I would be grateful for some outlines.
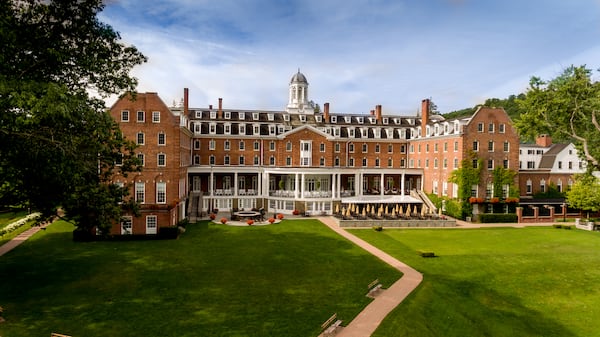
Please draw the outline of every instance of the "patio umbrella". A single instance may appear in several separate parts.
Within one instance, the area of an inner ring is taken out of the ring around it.
[[[388,214],[389,213],[388,209],[388,205],[386,205],[385,210],[385,214]]]
[[[394,209],[392,209],[392,217],[395,217],[396,215],[396,210]]]
[[[399,204],[396,204],[395,206],[395,210],[398,214],[399,210]]]
[[[347,216],[351,216],[351,212],[350,207],[347,211],[347,215],[346,213]]]
[[[426,207],[424,204],[421,209],[421,214],[423,217],[426,213]]]
[[[368,203],[366,206],[366,208],[367,214],[370,210],[370,207]]]
[[[344,215],[345,215],[346,211],[346,208],[344,207],[343,206],[341,214]]]
[[[362,211],[362,216],[365,217],[366,217],[366,208],[363,208]]]
[[[415,205],[414,207],[413,214],[418,214],[417,211],[417,206]]]
[[[400,206],[399,205],[398,214],[400,214],[404,213],[403,208],[404,207]]]
[[[411,206],[407,205],[406,214],[407,217],[410,217],[411,216],[410,207]]]
[[[336,204],[335,212],[336,214],[339,213],[339,204]]]

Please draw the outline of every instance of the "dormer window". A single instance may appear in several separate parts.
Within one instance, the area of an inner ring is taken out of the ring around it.
[[[201,117],[202,119],[202,111],[196,111],[195,114],[196,118],[200,119]]]
[[[276,133],[276,126],[274,125],[269,125],[269,134],[271,135],[275,135]]]
[[[216,122],[215,124],[214,122],[209,124],[209,133],[212,134],[216,134]]]
[[[385,125],[387,125],[389,122],[389,118],[387,117],[383,117],[382,119],[382,123]]]
[[[286,122],[290,120],[290,116],[288,114],[284,114],[283,117],[284,121],[286,121]]]
[[[225,111],[224,114],[224,119],[230,119],[231,115],[231,112],[227,111]]]
[[[238,125],[238,133],[241,135],[245,135],[246,133],[246,128],[245,124],[242,123]]]
[[[301,123],[302,122],[306,122],[306,116],[304,115],[299,115]]]
[[[210,111],[210,119],[216,119],[217,113],[216,111]]]
[[[269,121],[274,121],[274,114],[272,113],[268,113],[268,114],[267,116]]]
[[[239,120],[244,120],[245,118],[245,112],[239,112],[238,116]]]
[[[253,120],[259,120],[259,113],[257,112],[253,112],[255,113],[252,113]]]
[[[364,122],[364,117],[358,117],[356,118],[358,123],[361,124],[365,123]]]
[[[349,127],[351,128],[348,128],[348,137],[351,138],[355,138],[355,129],[353,127]]]
[[[376,122],[376,121],[375,117],[370,117],[368,118],[370,123],[373,124],[377,123]]]
[[[260,135],[260,125],[258,124],[253,124],[253,135]]]
[[[322,121],[322,116],[320,115],[319,115],[315,116],[315,118],[316,122],[321,123]]]
[[[228,134],[227,135],[231,134],[231,124],[229,123],[225,123],[224,126],[224,134]]]
[[[337,116],[332,116],[330,117],[331,123],[337,123]]]
[[[344,119],[345,123],[351,123],[351,117],[349,116],[345,116]]]

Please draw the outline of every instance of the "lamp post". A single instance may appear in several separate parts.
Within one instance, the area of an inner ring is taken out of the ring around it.
[[[564,201],[561,206],[562,206],[563,216],[563,222],[566,222],[566,215],[567,205]]]

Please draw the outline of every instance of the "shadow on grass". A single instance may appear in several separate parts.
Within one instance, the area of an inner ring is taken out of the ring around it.
[[[365,298],[366,286],[377,277],[387,286],[400,277],[399,273],[337,235],[318,222],[283,222],[278,225],[255,227],[232,227],[202,223],[189,225],[187,231],[178,240],[74,243],[69,229],[61,225],[52,228],[4,257],[0,266],[0,296],[7,321],[0,326],[0,335],[13,336],[45,335],[53,331],[79,336],[316,336],[321,323],[335,312],[347,323],[371,300]]]

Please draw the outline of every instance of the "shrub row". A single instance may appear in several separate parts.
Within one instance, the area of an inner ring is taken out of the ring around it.
[[[569,230],[572,229],[572,226],[570,225],[554,224],[553,227],[559,229],[560,229],[560,228]]]
[[[486,213],[484,214],[479,214],[479,219],[481,223],[515,223],[519,220],[516,214],[494,213]]]

